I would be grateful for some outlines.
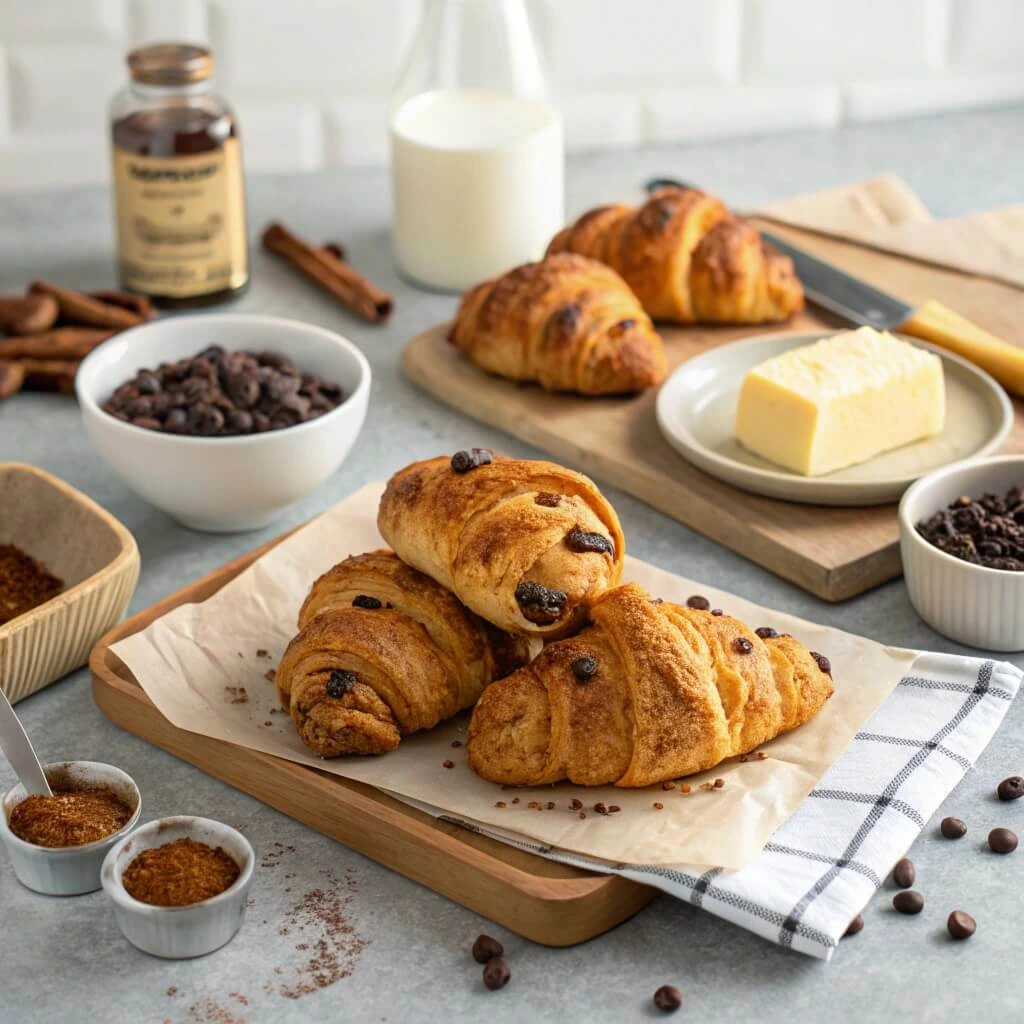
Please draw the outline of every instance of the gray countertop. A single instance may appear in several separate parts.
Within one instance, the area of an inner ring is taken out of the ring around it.
[[[865,910],[866,929],[841,946],[830,966],[781,949],[666,896],[612,932],[575,949],[549,950],[506,934],[478,916],[321,836],[108,723],[93,705],[87,673],[82,670],[18,706],[44,759],[91,758],[118,764],[138,779],[146,818],[184,812],[212,816],[241,827],[263,857],[247,922],[236,940],[217,954],[192,962],[164,962],[139,953],[121,938],[102,893],[71,899],[44,898],[23,889],[0,857],[0,918],[3,922],[0,1021],[212,1021],[489,1019],[494,1021],[639,1020],[655,1015],[650,996],[660,984],[676,984],[685,994],[678,1020],[813,1022],[827,1011],[832,1020],[949,1020],[1002,1008],[1008,1020],[1024,1016],[1024,975],[1016,967],[1024,910],[1024,852],[995,862],[978,856],[978,842],[995,825],[1024,826],[1024,804],[1000,805],[993,796],[996,781],[1023,768],[1024,708],[1018,700],[990,749],[938,813],[961,816],[973,828],[967,843],[941,843],[931,822],[912,852],[929,906],[918,919],[899,916],[883,892]],[[401,346],[412,334],[452,314],[454,299],[416,291],[396,277],[387,245],[388,177],[381,171],[339,171],[308,177],[261,178],[249,183],[252,228],[278,218],[309,237],[344,241],[354,263],[397,295],[397,311],[386,328],[354,321],[285,266],[254,252],[253,287],[234,309],[288,315],[337,329],[356,341],[372,363],[374,378],[369,418],[358,444],[337,475],[271,529],[253,535],[209,536],[187,531],[134,496],[89,447],[72,400],[26,395],[0,405],[0,460],[24,460],[55,473],[102,503],[133,531],[142,553],[142,578],[130,610],[137,611],[410,460],[477,444],[531,457],[538,452],[435,403],[402,379],[396,365]],[[740,205],[891,171],[903,176],[936,214],[944,217],[1021,200],[1024,189],[1024,108],[753,140],[593,155],[569,161],[569,211],[630,195],[649,176],[672,173],[702,183]],[[621,493],[609,489],[635,555],[762,603],[900,646],[957,650],[918,621],[900,581],[838,606],[826,605]],[[114,279],[110,199],[103,189],[0,197],[0,292],[18,290],[36,276],[83,288],[110,286]],[[504,940],[514,979],[502,993],[487,993],[468,950],[480,930]],[[954,945],[945,938],[944,915],[956,905],[976,916],[979,927],[974,940]],[[334,984],[295,999],[321,939]],[[0,791],[13,783],[9,767],[0,759]]]

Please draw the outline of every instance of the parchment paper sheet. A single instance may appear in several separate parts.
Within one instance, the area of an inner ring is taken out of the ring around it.
[[[763,747],[767,760],[728,763],[686,780],[694,790],[688,795],[656,786],[639,790],[576,787],[567,783],[534,789],[507,790],[479,779],[468,767],[464,747],[451,744],[465,739],[468,714],[403,740],[397,751],[379,757],[321,760],[301,744],[287,715],[278,709],[275,687],[267,678],[294,632],[297,611],[313,579],[346,556],[383,546],[374,521],[383,484],[369,484],[301,529],[202,604],[183,605],[113,647],[157,707],[176,726],[355,779],[469,819],[517,832],[553,846],[609,861],[642,865],[703,864],[738,869],[753,861],[773,832],[797,807],[907,671],[917,655],[778,613],[627,557],[625,579],[643,583],[654,595],[680,602],[696,592],[753,626],[767,625],[794,635],[831,659],[837,692],[813,721]],[[622,808],[619,813],[598,816],[591,808],[599,801]],[[707,793],[698,784],[721,777],[725,788]],[[585,804],[585,820],[568,807],[574,796]],[[249,699],[238,701],[238,687],[244,687]]]

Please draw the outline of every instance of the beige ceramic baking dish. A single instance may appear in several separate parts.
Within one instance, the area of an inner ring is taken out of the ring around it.
[[[86,663],[91,648],[123,615],[137,583],[140,563],[137,545],[127,529],[91,499],[55,477],[29,465],[0,462],[0,544],[13,544],[34,558],[64,582],[64,590],[54,598],[0,627],[0,685],[13,703],[46,686]]]

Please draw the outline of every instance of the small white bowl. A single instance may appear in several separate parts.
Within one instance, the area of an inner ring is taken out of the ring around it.
[[[149,822],[109,850],[102,868],[102,885],[113,904],[115,917],[124,936],[136,947],[155,956],[171,959],[182,959],[203,956],[223,946],[236,934],[242,923],[255,864],[253,847],[240,832],[224,824],[203,817],[177,816]],[[140,902],[128,894],[121,881],[125,869],[141,852],[173,842],[183,837],[215,847],[220,846],[240,866],[240,874],[234,883],[221,894],[201,902],[181,907],[161,907]]]
[[[65,788],[107,786],[134,810],[126,825],[110,835],[92,843],[72,847],[50,848],[28,843],[14,835],[9,826],[9,818],[12,811],[27,796],[20,782],[3,797],[0,818],[0,835],[8,851],[16,877],[28,888],[47,895],[76,895],[95,891],[101,887],[101,868],[108,851],[132,831],[141,814],[141,797],[137,786],[130,776],[114,766],[90,761],[71,761],[46,764],[44,770],[51,787],[59,782]]]
[[[97,448],[137,494],[191,528],[209,532],[231,532],[262,528],[330,477],[345,459],[363,426],[369,398],[371,370],[364,356],[350,341],[324,328],[288,319],[254,315],[219,313],[162,318],[122,332],[93,351],[83,362],[76,377],[76,389],[87,433]],[[231,350],[276,351],[290,358],[303,370],[340,385],[345,395],[340,406],[307,423],[259,434],[216,438],[173,435],[137,427],[104,413],[101,407],[117,387],[141,370],[194,355],[213,344]]]
[[[992,651],[1007,652],[1024,650],[1024,572],[998,570],[975,565],[940,551],[918,534],[915,525],[964,495],[977,498],[988,491],[1003,495],[1014,485],[1024,486],[1024,455],[1006,455],[958,463],[926,475],[907,490],[899,506],[899,517],[903,570],[911,602],[921,617],[935,630],[960,643]]]

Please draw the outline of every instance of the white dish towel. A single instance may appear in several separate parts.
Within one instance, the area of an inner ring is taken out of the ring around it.
[[[948,655],[922,654],[871,720],[796,813],[779,828],[754,864],[732,873],[719,868],[613,866],[610,871],[665,891],[783,946],[828,961],[844,932],[925,826],[932,815],[975,762],[997,730],[1020,684],[1023,673],[1012,665]],[[546,847],[504,831],[478,827],[443,814],[444,818],[548,858],[608,874],[610,865]]]

